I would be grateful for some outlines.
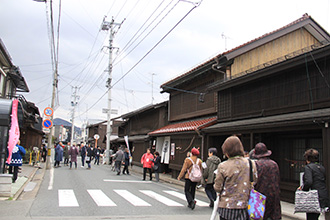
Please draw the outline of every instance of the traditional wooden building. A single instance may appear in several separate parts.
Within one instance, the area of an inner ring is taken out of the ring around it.
[[[126,136],[128,140],[129,145],[133,158],[133,164],[137,165],[141,165],[140,161],[141,157],[146,151],[147,147],[155,150],[155,142],[152,137],[149,136],[148,133],[155,130],[168,124],[168,102],[167,101],[160,103],[146,106],[139,109],[123,115],[119,117],[122,121],[118,128],[118,134],[119,138],[113,141],[114,144],[126,146],[125,137]]]
[[[10,123],[10,119],[12,104],[12,99],[18,99],[19,103],[18,108],[18,120],[19,124],[21,145],[27,149],[31,149],[34,147],[41,147],[43,135],[42,128],[42,120],[37,106],[33,103],[28,101],[21,95],[17,92],[29,92],[29,89],[25,80],[19,68],[14,65],[10,55],[1,39],[0,40],[0,173],[4,173],[4,162],[6,158],[6,152],[8,140],[8,134]]]
[[[327,180],[330,178],[329,160],[330,156],[330,132],[329,128],[330,108],[330,35],[308,15],[304,15],[303,17],[284,27],[217,56],[219,70],[225,72],[224,80],[216,82],[208,87],[208,91],[212,92],[217,91],[217,113],[218,123],[203,130],[207,137],[206,141],[208,145],[216,144],[220,147],[225,138],[232,134],[237,134],[242,140],[245,150],[250,150],[259,142],[264,142],[273,153],[271,157],[279,164],[281,177],[281,195],[284,200],[293,202],[295,191],[298,187],[305,162],[303,155],[308,148],[316,148],[320,153],[321,161],[327,168]],[[330,184],[328,180],[328,189]]]

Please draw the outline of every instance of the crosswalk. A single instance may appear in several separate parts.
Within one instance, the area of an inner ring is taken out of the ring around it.
[[[150,198],[156,202],[156,203],[160,203],[166,206],[173,207],[180,207],[185,206],[186,202],[185,194],[172,190],[164,190],[159,192],[155,192],[151,190],[139,190],[135,193],[139,195],[136,195],[128,190],[122,189],[114,189],[112,194],[111,191],[112,199],[107,195],[100,189],[87,189],[87,195],[89,195],[98,207],[114,207],[118,205],[112,200],[114,199],[118,199],[118,195],[127,202],[134,206],[139,207],[145,207],[152,206]],[[58,192],[58,207],[80,207],[75,193],[73,189],[59,189]],[[208,203],[196,199],[196,205],[202,207],[207,207]],[[179,199],[180,202],[175,201],[174,199]],[[148,198],[148,202],[144,201]],[[122,201],[117,203],[122,204]]]

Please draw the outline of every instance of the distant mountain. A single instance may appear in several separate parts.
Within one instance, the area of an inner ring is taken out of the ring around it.
[[[55,118],[54,120],[53,118],[53,123],[54,127],[56,125],[63,125],[65,127],[70,127],[70,129],[72,125],[71,122],[65,120],[60,118]],[[75,127],[75,132],[79,133],[81,132],[81,128],[76,126]]]

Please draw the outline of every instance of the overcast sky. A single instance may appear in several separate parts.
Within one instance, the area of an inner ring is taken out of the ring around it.
[[[216,55],[281,27],[301,17],[304,13],[308,13],[324,28],[329,31],[329,1],[321,0],[316,1],[304,0],[277,1],[255,0],[233,0],[229,1],[215,0],[204,0],[155,48],[147,56],[148,51],[152,49],[194,6],[191,2],[174,0],[62,0],[62,8],[59,37],[59,78],[58,101],[54,116],[69,120],[70,116],[73,87],[80,87],[78,93],[80,97],[76,111],[75,125],[81,125],[85,119],[106,119],[106,114],[102,114],[102,108],[107,108],[107,94],[96,105],[95,102],[106,93],[106,85],[109,54],[107,49],[109,32],[99,30],[105,14],[108,22],[113,16],[116,22],[120,23],[125,19],[114,39],[114,47],[118,48],[113,54],[114,61],[112,99],[112,109],[116,109],[120,112],[112,118],[147,105],[151,103],[153,90],[154,104],[168,100],[168,94],[160,94],[160,85]],[[52,69],[47,22],[47,10],[50,14],[49,4],[27,0],[0,0],[0,36],[12,58],[13,63],[19,67],[30,89],[30,93],[24,93],[25,97],[39,107],[40,112],[51,103],[52,81]],[[59,9],[59,0],[53,0],[55,28],[57,28]],[[141,62],[136,65],[145,55],[147,55]],[[125,75],[124,79],[118,80]]]

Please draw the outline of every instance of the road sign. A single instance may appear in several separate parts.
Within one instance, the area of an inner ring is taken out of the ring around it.
[[[43,127],[46,128],[51,128],[53,124],[51,120],[47,119],[46,118],[43,122]]]
[[[98,140],[100,137],[98,134],[95,134],[94,137],[94,139]]]
[[[47,106],[44,110],[44,112],[45,116],[49,116],[49,117],[53,115],[54,112],[52,108],[48,107]]]

